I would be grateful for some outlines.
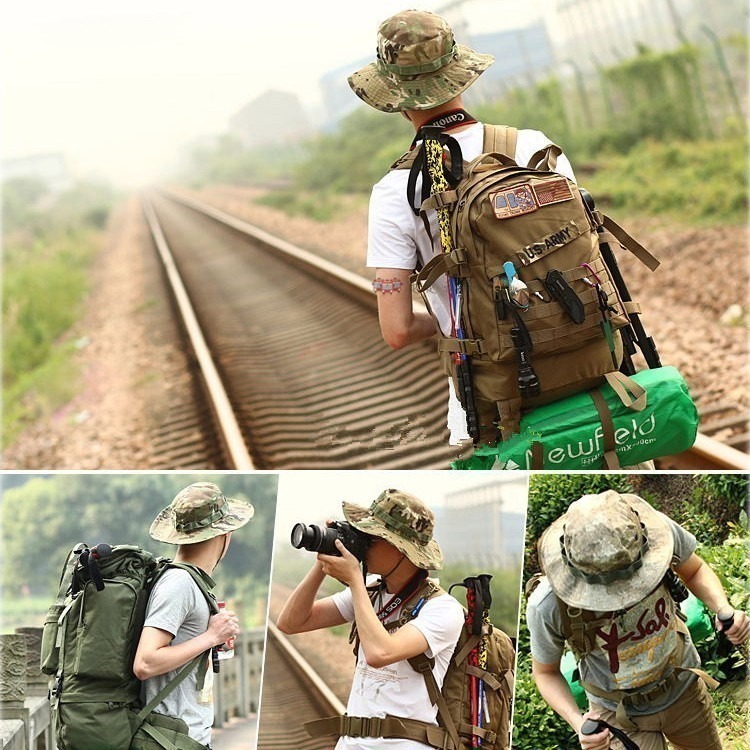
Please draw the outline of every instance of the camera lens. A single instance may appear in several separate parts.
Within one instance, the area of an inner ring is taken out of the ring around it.
[[[299,550],[303,548],[309,551],[317,551],[320,546],[322,535],[321,529],[314,525],[306,525],[298,522],[293,528],[291,534],[291,545]]]

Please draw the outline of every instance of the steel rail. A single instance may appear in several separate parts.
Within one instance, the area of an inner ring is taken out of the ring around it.
[[[162,262],[191,346],[197,359],[210,404],[214,413],[216,426],[233,468],[239,470],[250,470],[254,468],[246,443],[227,393],[212,356],[167,242],[151,203],[145,197],[142,203],[145,216]]]
[[[372,292],[371,284],[363,277],[276,236],[220,209],[171,190],[162,190],[164,196],[250,238],[278,254],[280,253],[296,266],[304,268],[306,272],[326,280],[327,284],[334,287],[372,310],[377,311],[377,301]],[[750,455],[717,440],[704,432],[699,432],[693,447],[678,456],[671,456],[658,459],[669,463],[671,468],[697,468],[737,470],[750,468]],[[415,311],[426,312],[426,308],[418,300],[414,300]]]

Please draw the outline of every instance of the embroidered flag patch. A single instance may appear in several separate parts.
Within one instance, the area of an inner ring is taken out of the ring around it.
[[[500,219],[504,219],[538,210],[539,205],[530,186],[524,185],[507,190],[491,193],[489,196],[496,218]]]
[[[564,179],[552,179],[536,184],[532,188],[539,206],[562,202],[573,199],[573,195],[569,183]]]

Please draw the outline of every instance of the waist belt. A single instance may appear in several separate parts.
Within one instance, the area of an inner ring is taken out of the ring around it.
[[[386,739],[395,738],[406,739],[428,745],[439,750],[459,750],[446,730],[442,727],[417,720],[389,715],[382,717],[366,717],[350,716],[345,714],[307,722],[303,726],[311,737],[330,735],[357,737],[369,737]],[[483,744],[490,748],[494,746],[496,735],[494,731],[468,726],[459,726],[460,733],[472,731],[483,740]]]
[[[709,689],[715,689],[720,684],[703,670],[695,668],[674,667],[673,671],[663,680],[651,689],[641,692],[621,690],[615,690],[609,691],[588,683],[581,681],[581,685],[591,694],[617,703],[616,714],[617,721],[627,729],[638,729],[627,714],[626,707],[644,705],[654,702],[661,696],[665,695],[673,687],[681,673],[691,672],[701,679]]]

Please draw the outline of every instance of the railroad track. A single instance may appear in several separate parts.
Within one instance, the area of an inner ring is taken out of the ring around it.
[[[447,382],[439,368],[431,342],[394,352],[382,340],[378,326],[376,301],[366,280],[204,203],[176,194],[157,193],[144,198],[144,210],[167,273],[173,283],[175,303],[200,372],[210,408],[200,409],[200,414],[177,422],[163,440],[164,450],[202,433],[204,443],[221,447],[220,468],[301,469],[410,469],[447,468],[457,450],[448,446],[445,419]],[[725,407],[718,428],[726,434],[728,420],[737,420],[730,434],[739,435],[737,445],[723,444],[702,433],[694,451],[661,461],[658,468],[721,469],[748,468],[746,417]]]
[[[305,722],[345,712],[345,707],[284,635],[269,620],[259,720],[258,750],[332,750],[337,737],[310,738],[302,726]]]

